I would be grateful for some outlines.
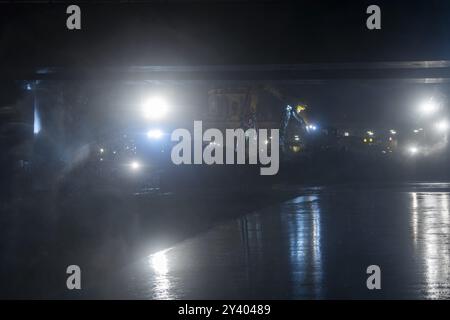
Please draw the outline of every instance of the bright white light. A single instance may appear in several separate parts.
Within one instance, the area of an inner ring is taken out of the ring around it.
[[[163,133],[161,130],[157,129],[151,129],[153,130],[149,130],[147,134],[148,138],[153,139],[158,139],[162,137]]]
[[[99,153],[104,153],[104,149],[102,148],[101,147],[99,151],[101,152]]]
[[[445,120],[441,120],[443,121],[438,122],[435,126],[438,131],[442,132],[447,131],[449,126],[447,121]]]
[[[438,104],[435,102],[431,100],[428,101],[424,102],[423,102],[419,109],[422,114],[425,115],[430,115],[434,113],[438,110]]]
[[[349,132],[344,132],[344,136],[347,137],[349,136]]]
[[[150,98],[144,102],[143,107],[144,116],[149,119],[156,120],[161,119],[165,117],[169,110],[169,108],[168,104],[166,100],[160,97],[154,97]]]
[[[373,136],[374,134],[374,132],[372,131],[367,131],[367,133],[369,136]]]
[[[157,274],[162,275],[166,274],[168,271],[168,263],[166,255],[166,250],[165,250],[154,254],[150,256],[150,263],[153,269]]]
[[[394,135],[397,133],[396,130],[391,129],[390,132],[393,136]]]
[[[130,166],[133,171],[137,171],[141,166],[139,162],[135,161],[134,161],[130,163]]]
[[[411,146],[408,148],[408,152],[412,155],[413,155],[417,154],[419,152],[419,148],[416,146]]]

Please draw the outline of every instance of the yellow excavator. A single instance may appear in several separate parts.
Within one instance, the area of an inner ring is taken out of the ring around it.
[[[249,128],[258,128],[258,107],[262,104],[261,97],[264,92],[268,93],[280,102],[281,114],[281,119],[274,125],[280,129],[280,143],[281,151],[285,153],[298,153],[304,149],[309,131],[317,129],[308,120],[307,114],[309,109],[307,105],[301,102],[300,99],[283,94],[280,90],[270,85],[255,85],[246,87],[221,89],[214,89],[209,91],[210,98],[226,99],[228,103],[239,107],[240,111],[238,116],[240,123],[240,127],[245,130]]]
[[[310,124],[307,116],[308,110],[308,106],[300,101],[300,99],[282,94],[280,90],[271,86],[266,85],[262,88],[274,96],[283,103],[282,107],[284,108],[281,121],[280,130],[280,146],[283,153],[289,153],[287,152],[298,153],[305,147],[308,131],[316,129],[314,125]]]

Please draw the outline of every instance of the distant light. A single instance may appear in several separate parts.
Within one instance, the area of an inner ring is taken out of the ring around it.
[[[430,99],[429,101],[423,102],[420,106],[419,111],[424,115],[430,115],[434,113],[438,110],[438,106],[439,107],[437,103]]]
[[[301,150],[300,146],[296,145],[295,145],[291,147],[291,150],[295,153],[297,153],[301,151]]]
[[[373,139],[371,138],[369,138],[369,142],[373,142]]]
[[[147,133],[148,138],[153,139],[158,139],[162,137],[163,136],[163,132],[161,130],[157,129],[151,129],[153,130],[149,130]]]
[[[417,133],[421,130],[417,129],[414,129],[413,132],[415,133]]]
[[[390,132],[390,134],[394,135],[397,134],[396,130],[391,129]]]
[[[33,132],[36,136],[41,130],[41,123],[40,114],[37,105],[36,101],[35,100],[34,113],[33,131]]]
[[[367,139],[365,137],[363,140],[364,143],[367,143]]]
[[[28,85],[27,83],[25,88],[27,88],[25,89],[29,91],[33,89],[32,88],[31,84],[28,83]]]
[[[373,136],[374,134],[374,132],[372,131],[367,131],[367,133],[369,136]]]
[[[143,107],[144,116],[149,119],[156,120],[161,119],[165,117],[169,110],[169,107],[167,102],[164,98],[160,97],[152,97],[144,102]]]
[[[312,124],[310,125],[308,125],[307,128],[314,131],[317,130],[317,126]]]
[[[294,138],[295,141],[299,141],[300,139],[301,138],[297,135],[295,135]]]
[[[448,130],[449,126],[448,122],[445,120],[440,120],[442,121],[438,122],[435,126],[438,131],[443,132]]]
[[[99,153],[104,153],[104,149],[102,148],[101,147],[99,151],[101,152]]]
[[[133,171],[137,171],[141,166],[139,162],[135,161],[134,161],[130,163],[130,166]]]
[[[412,155],[413,155],[417,154],[419,152],[419,148],[416,146],[411,146],[408,148],[408,152]]]
[[[347,137],[349,136],[349,132],[344,132],[344,136]]]

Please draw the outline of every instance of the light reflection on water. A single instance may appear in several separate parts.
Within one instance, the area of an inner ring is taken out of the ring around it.
[[[162,300],[166,300],[173,299],[172,295],[170,294],[171,288],[170,276],[168,275],[169,271],[169,264],[167,256],[167,252],[171,249],[160,251],[149,256],[149,264],[154,274],[152,279],[153,285],[153,294],[155,299]]]
[[[281,205],[248,215],[218,227],[197,237],[183,242],[169,250],[161,251],[149,256],[148,260],[150,268],[150,297],[156,299],[170,299],[176,297],[184,298],[173,292],[188,292],[194,288],[200,290],[185,297],[216,298],[226,298],[229,292],[246,297],[303,297],[317,298],[322,296],[323,278],[321,243],[321,214],[318,194],[296,198]],[[184,288],[174,287],[174,283]]]
[[[148,257],[145,277],[146,293],[136,295],[157,299],[236,298],[373,298],[387,297],[394,298],[450,298],[450,193],[442,191],[443,187],[439,185],[436,190],[430,186],[413,188],[406,192],[399,190],[358,190],[331,192],[326,197],[321,189],[283,203],[245,216],[221,225],[177,245],[169,250],[161,251]],[[372,263],[381,265],[383,280],[382,291],[377,297],[365,287],[365,268]]]
[[[301,196],[285,204],[282,209],[283,213],[283,219],[288,236],[288,247],[292,277],[293,297],[303,297],[311,295],[316,298],[322,297],[322,279],[323,275],[321,245],[321,215],[319,204],[319,199],[317,195],[311,195],[309,196]]]
[[[449,193],[445,192],[411,192],[411,215],[414,245],[416,256],[423,268],[425,297],[433,299],[445,298],[449,298],[449,294],[448,289],[450,282],[449,272],[450,268],[450,247],[449,240],[450,230]]]

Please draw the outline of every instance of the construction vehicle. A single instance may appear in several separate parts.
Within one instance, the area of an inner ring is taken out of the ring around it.
[[[308,107],[298,99],[283,94],[280,90],[269,85],[258,85],[245,87],[213,89],[208,92],[210,105],[213,114],[220,116],[223,127],[239,127],[245,130],[252,128],[275,128],[280,129],[280,142],[281,152],[285,154],[294,154],[304,150],[307,144],[308,135],[317,128],[309,122],[307,117]],[[269,104],[270,112],[275,109],[275,116],[271,119],[259,119],[264,117],[264,105],[270,99],[264,99],[264,95],[271,97]],[[280,106],[276,108],[272,107],[274,103]]]

